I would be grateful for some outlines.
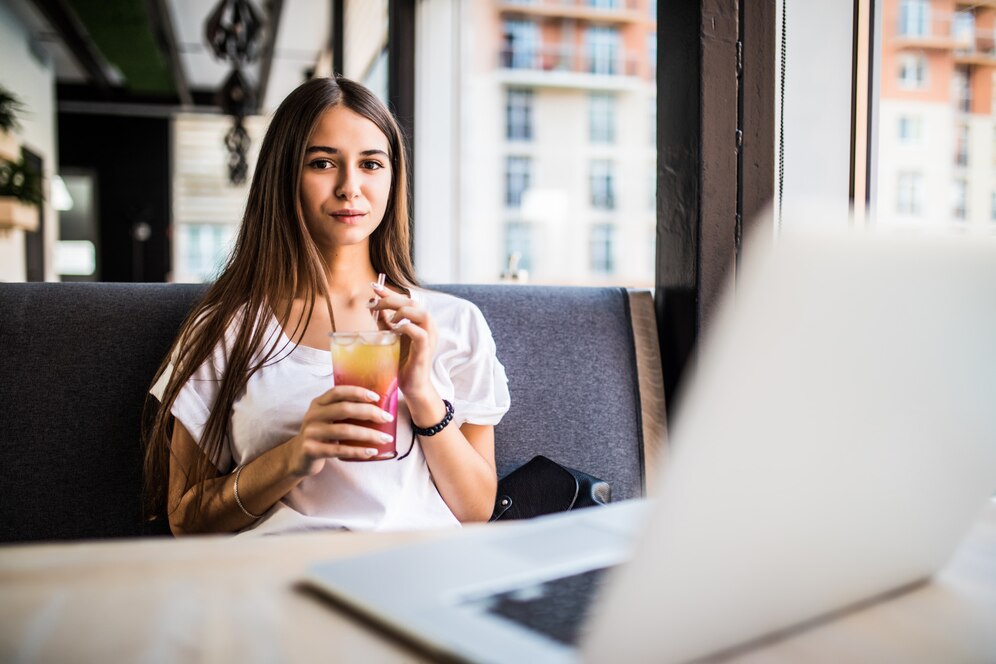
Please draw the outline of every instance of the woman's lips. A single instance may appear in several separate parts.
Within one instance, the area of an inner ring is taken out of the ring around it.
[[[348,224],[353,224],[358,223],[360,219],[364,217],[366,213],[359,210],[344,210],[340,211],[332,212],[330,216],[331,216],[337,221]]]

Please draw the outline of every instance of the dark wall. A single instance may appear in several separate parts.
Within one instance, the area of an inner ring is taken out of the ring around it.
[[[164,282],[170,265],[168,226],[171,217],[169,119],[70,113],[60,112],[58,122],[60,168],[91,170],[97,174],[98,243],[97,248],[98,280],[117,282]],[[147,239],[142,240],[145,224],[149,232]]]

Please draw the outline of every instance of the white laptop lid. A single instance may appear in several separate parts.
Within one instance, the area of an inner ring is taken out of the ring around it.
[[[661,478],[658,505],[631,564],[620,568],[600,605],[582,653],[588,661],[681,661],[709,655],[928,576],[942,565],[996,486],[996,417],[990,404],[996,390],[996,247],[991,239],[851,235],[783,237],[774,248],[745,262],[734,303],[728,301],[712,326],[672,431],[672,450]]]

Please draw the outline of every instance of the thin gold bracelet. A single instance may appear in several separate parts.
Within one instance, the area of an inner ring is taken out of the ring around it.
[[[241,473],[245,466],[246,465],[240,465],[236,470],[234,474],[235,475],[234,484],[234,494],[235,500],[238,506],[245,515],[255,520],[260,519],[263,515],[254,514],[245,508],[241,500],[239,494],[239,481]]]

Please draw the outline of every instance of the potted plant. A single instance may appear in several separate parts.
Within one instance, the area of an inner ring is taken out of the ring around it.
[[[43,199],[41,177],[26,166],[25,160],[21,157],[16,161],[0,160],[0,231],[5,233],[11,229],[18,228],[28,231],[37,230],[39,219],[39,208]]]
[[[0,84],[0,159],[12,162],[17,160],[20,156],[20,146],[14,131],[19,128],[18,114],[24,112],[25,108],[22,102],[12,93]]]

